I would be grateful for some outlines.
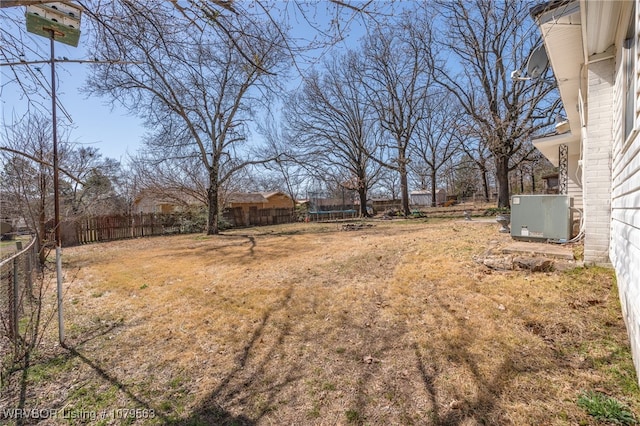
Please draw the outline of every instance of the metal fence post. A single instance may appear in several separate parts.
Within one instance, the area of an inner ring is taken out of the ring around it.
[[[20,318],[24,311],[24,298],[31,289],[33,284],[31,275],[32,271],[31,269],[36,263],[37,252],[33,249],[37,248],[36,239],[32,238],[27,247],[23,249],[23,243],[19,240],[16,245],[17,252],[8,258],[0,261],[0,316],[2,320],[2,328],[0,331],[4,336],[9,338],[12,342],[17,343],[20,336]],[[3,347],[0,346],[0,357],[7,355]],[[28,259],[32,257],[35,259]]]
[[[8,336],[11,341],[14,341],[16,337],[14,332],[15,328],[14,324],[16,323],[14,304],[14,298],[13,294],[14,284],[14,279],[15,267],[12,267],[7,273],[8,276],[6,289],[7,305],[7,311],[6,311],[8,323],[7,332]],[[15,266],[15,258],[12,262],[12,266]]]
[[[12,319],[12,329],[11,331],[14,339],[17,339],[19,335],[18,333],[19,303],[19,257],[16,257],[13,261],[13,280],[12,284],[13,288],[12,295],[12,301],[13,303],[11,315]],[[22,250],[22,242],[17,240],[16,244],[16,248],[18,252]]]

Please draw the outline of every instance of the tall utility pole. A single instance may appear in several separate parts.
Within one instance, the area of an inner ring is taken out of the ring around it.
[[[49,63],[51,67],[52,132],[54,197],[54,235],[56,250],[57,302],[60,344],[65,348],[65,339],[63,315],[61,243],[61,236],[59,176],[59,163],[57,129],[56,69],[56,62],[66,63],[121,64],[137,64],[141,62],[133,61],[107,60],[55,59],[55,41],[60,42],[74,47],[78,46],[80,35],[80,21],[83,7],[70,1],[51,2],[46,0],[18,1],[0,0],[0,7],[26,6],[26,21],[27,31],[49,39],[50,43],[50,60],[26,61],[22,59],[18,62],[0,63],[0,66],[22,66],[34,64]],[[61,106],[64,113],[69,116]]]
[[[51,88],[52,110],[52,131],[54,186],[54,229],[56,253],[57,301],[59,332],[59,342],[64,347],[65,336],[64,327],[62,287],[61,233],[59,190],[59,168],[57,132],[57,118],[55,56],[54,46],[56,41],[77,47],[80,34],[80,19],[82,10],[81,6],[66,2],[58,2],[27,6],[26,19],[27,31],[48,38],[50,42]]]
[[[54,48],[55,40],[55,30],[50,30],[51,71],[52,125],[53,155],[53,167],[54,177],[53,181],[54,187],[54,225],[56,252],[57,300],[59,333],[59,340],[62,346],[65,339],[63,313],[62,286],[61,238],[59,183],[59,167],[57,129],[57,114],[56,91],[55,64]]]

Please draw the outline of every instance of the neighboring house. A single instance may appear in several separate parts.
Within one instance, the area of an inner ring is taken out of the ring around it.
[[[182,212],[195,206],[203,206],[202,202],[194,197],[181,193],[177,193],[174,195],[158,194],[151,191],[143,191],[134,198],[132,208],[132,212],[138,214],[154,213],[159,214],[166,214]]]
[[[291,197],[282,192],[278,191],[274,192],[248,193],[231,193],[227,195],[225,205],[226,210],[230,213],[225,216],[232,220],[234,225],[239,226],[269,224],[287,222],[292,221],[294,207],[294,203]]]
[[[430,191],[426,190],[419,190],[410,192],[410,204],[416,206],[432,206],[432,195]],[[436,192],[436,205],[439,206],[443,205],[446,201],[446,193],[444,189],[437,189]]]
[[[293,208],[294,204],[290,196],[278,191],[273,192],[245,193],[230,193],[226,198],[226,206],[230,208],[241,207],[244,209],[259,208],[257,209],[274,208]]]
[[[629,334],[636,370],[640,372],[640,84],[639,1],[608,1],[577,0],[573,1],[551,1],[532,8],[531,13],[539,28],[566,112],[569,130],[565,133],[533,141],[534,145],[560,169],[559,192],[574,197],[574,205],[583,209],[584,259],[586,264],[612,264],[615,269],[623,313]]]
[[[544,184],[544,190],[545,194],[559,194],[559,173],[553,173],[542,177]]]

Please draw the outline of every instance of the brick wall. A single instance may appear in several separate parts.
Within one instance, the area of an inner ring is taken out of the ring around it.
[[[609,264],[608,254],[610,238],[611,204],[611,148],[613,141],[613,108],[614,60],[610,59],[590,64],[588,70],[587,134],[584,146],[583,166],[584,170],[583,181],[585,228],[584,261],[590,264]]]

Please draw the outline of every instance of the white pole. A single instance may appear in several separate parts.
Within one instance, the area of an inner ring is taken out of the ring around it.
[[[53,155],[54,183],[54,225],[56,252],[57,299],[59,334],[59,343],[64,347],[65,334],[64,331],[63,308],[62,287],[62,271],[61,248],[60,213],[59,188],[59,169],[57,139],[56,90],[55,67],[54,45],[55,31],[50,29],[51,70],[52,112]]]

